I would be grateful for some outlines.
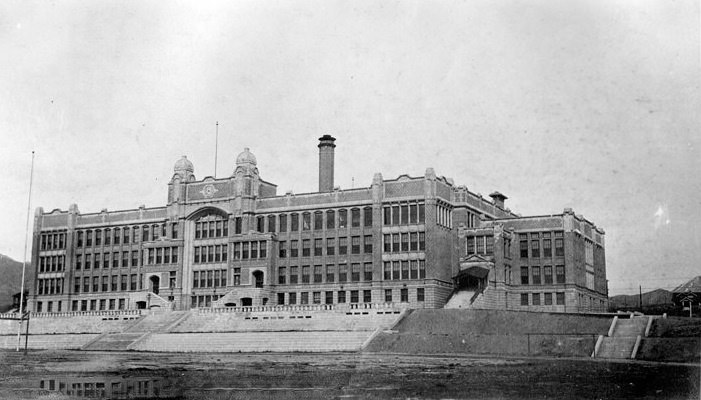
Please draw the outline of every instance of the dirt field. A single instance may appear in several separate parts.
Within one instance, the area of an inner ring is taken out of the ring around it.
[[[595,399],[626,398],[664,398],[699,399],[700,366],[641,363],[616,363],[597,361],[565,359],[506,359],[459,357],[440,357],[375,354],[182,354],[45,351],[30,352],[26,357],[17,352],[0,352],[0,399],[53,399],[78,398],[61,394],[58,390],[61,381],[69,390],[73,382],[101,382],[109,387],[117,382],[151,381],[158,391],[142,398],[134,392],[128,397],[125,393],[111,398],[251,399],[364,398],[378,399],[403,398],[572,398]],[[49,390],[49,380],[55,387]]]

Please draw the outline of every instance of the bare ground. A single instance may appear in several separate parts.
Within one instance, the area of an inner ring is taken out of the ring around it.
[[[213,353],[203,354],[170,353],[36,351],[26,354],[0,351],[0,399],[73,398],[54,391],[40,389],[40,380],[74,380],[109,381],[147,378],[158,382],[161,397],[189,399],[246,399],[369,398],[373,399],[408,398],[434,399],[445,398],[564,398],[599,399],[622,398],[662,398],[699,399],[700,366],[696,365],[677,365],[637,362],[609,362],[581,359],[486,358],[482,357],[420,356],[369,353],[307,354],[286,354],[272,353],[250,354]]]

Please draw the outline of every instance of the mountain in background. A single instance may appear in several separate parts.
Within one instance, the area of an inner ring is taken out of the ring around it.
[[[656,289],[642,294],[642,307],[652,307],[673,305],[672,292],[664,289]],[[639,293],[634,295],[620,295],[614,296],[609,299],[610,307],[612,309],[619,309],[638,308],[640,305],[640,297]]]
[[[6,312],[11,308],[13,295],[20,292],[21,290],[22,263],[4,255],[0,254],[0,312]],[[26,270],[25,282],[28,284],[33,281],[33,272],[29,266]]]

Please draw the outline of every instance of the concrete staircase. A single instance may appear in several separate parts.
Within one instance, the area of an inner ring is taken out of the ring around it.
[[[621,359],[633,359],[640,344],[641,338],[645,336],[647,326],[651,317],[637,316],[631,316],[631,318],[620,319],[616,316],[609,330],[608,336],[600,336],[592,356],[598,358]]]
[[[167,311],[163,312],[153,312],[149,315],[143,317],[130,327],[119,333],[105,333],[82,346],[81,350],[108,351],[123,351],[132,349],[134,345],[156,332],[166,332],[171,327],[176,325],[182,320],[188,317],[189,311]]]
[[[471,308],[472,303],[472,299],[475,294],[475,291],[463,290],[455,291],[443,308],[452,309],[466,309]]]

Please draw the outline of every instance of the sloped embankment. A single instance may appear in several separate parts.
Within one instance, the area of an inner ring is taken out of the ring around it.
[[[415,354],[428,353],[460,353],[473,354],[574,356],[588,357],[592,352],[598,336],[607,332],[612,320],[612,316],[523,312],[513,311],[440,309],[442,310],[417,310],[407,316],[391,330],[378,334],[364,350],[371,352],[391,352]]]
[[[636,358],[644,360],[655,361],[701,362],[701,318],[668,317],[670,318],[657,318],[653,321],[649,337],[643,338]]]

